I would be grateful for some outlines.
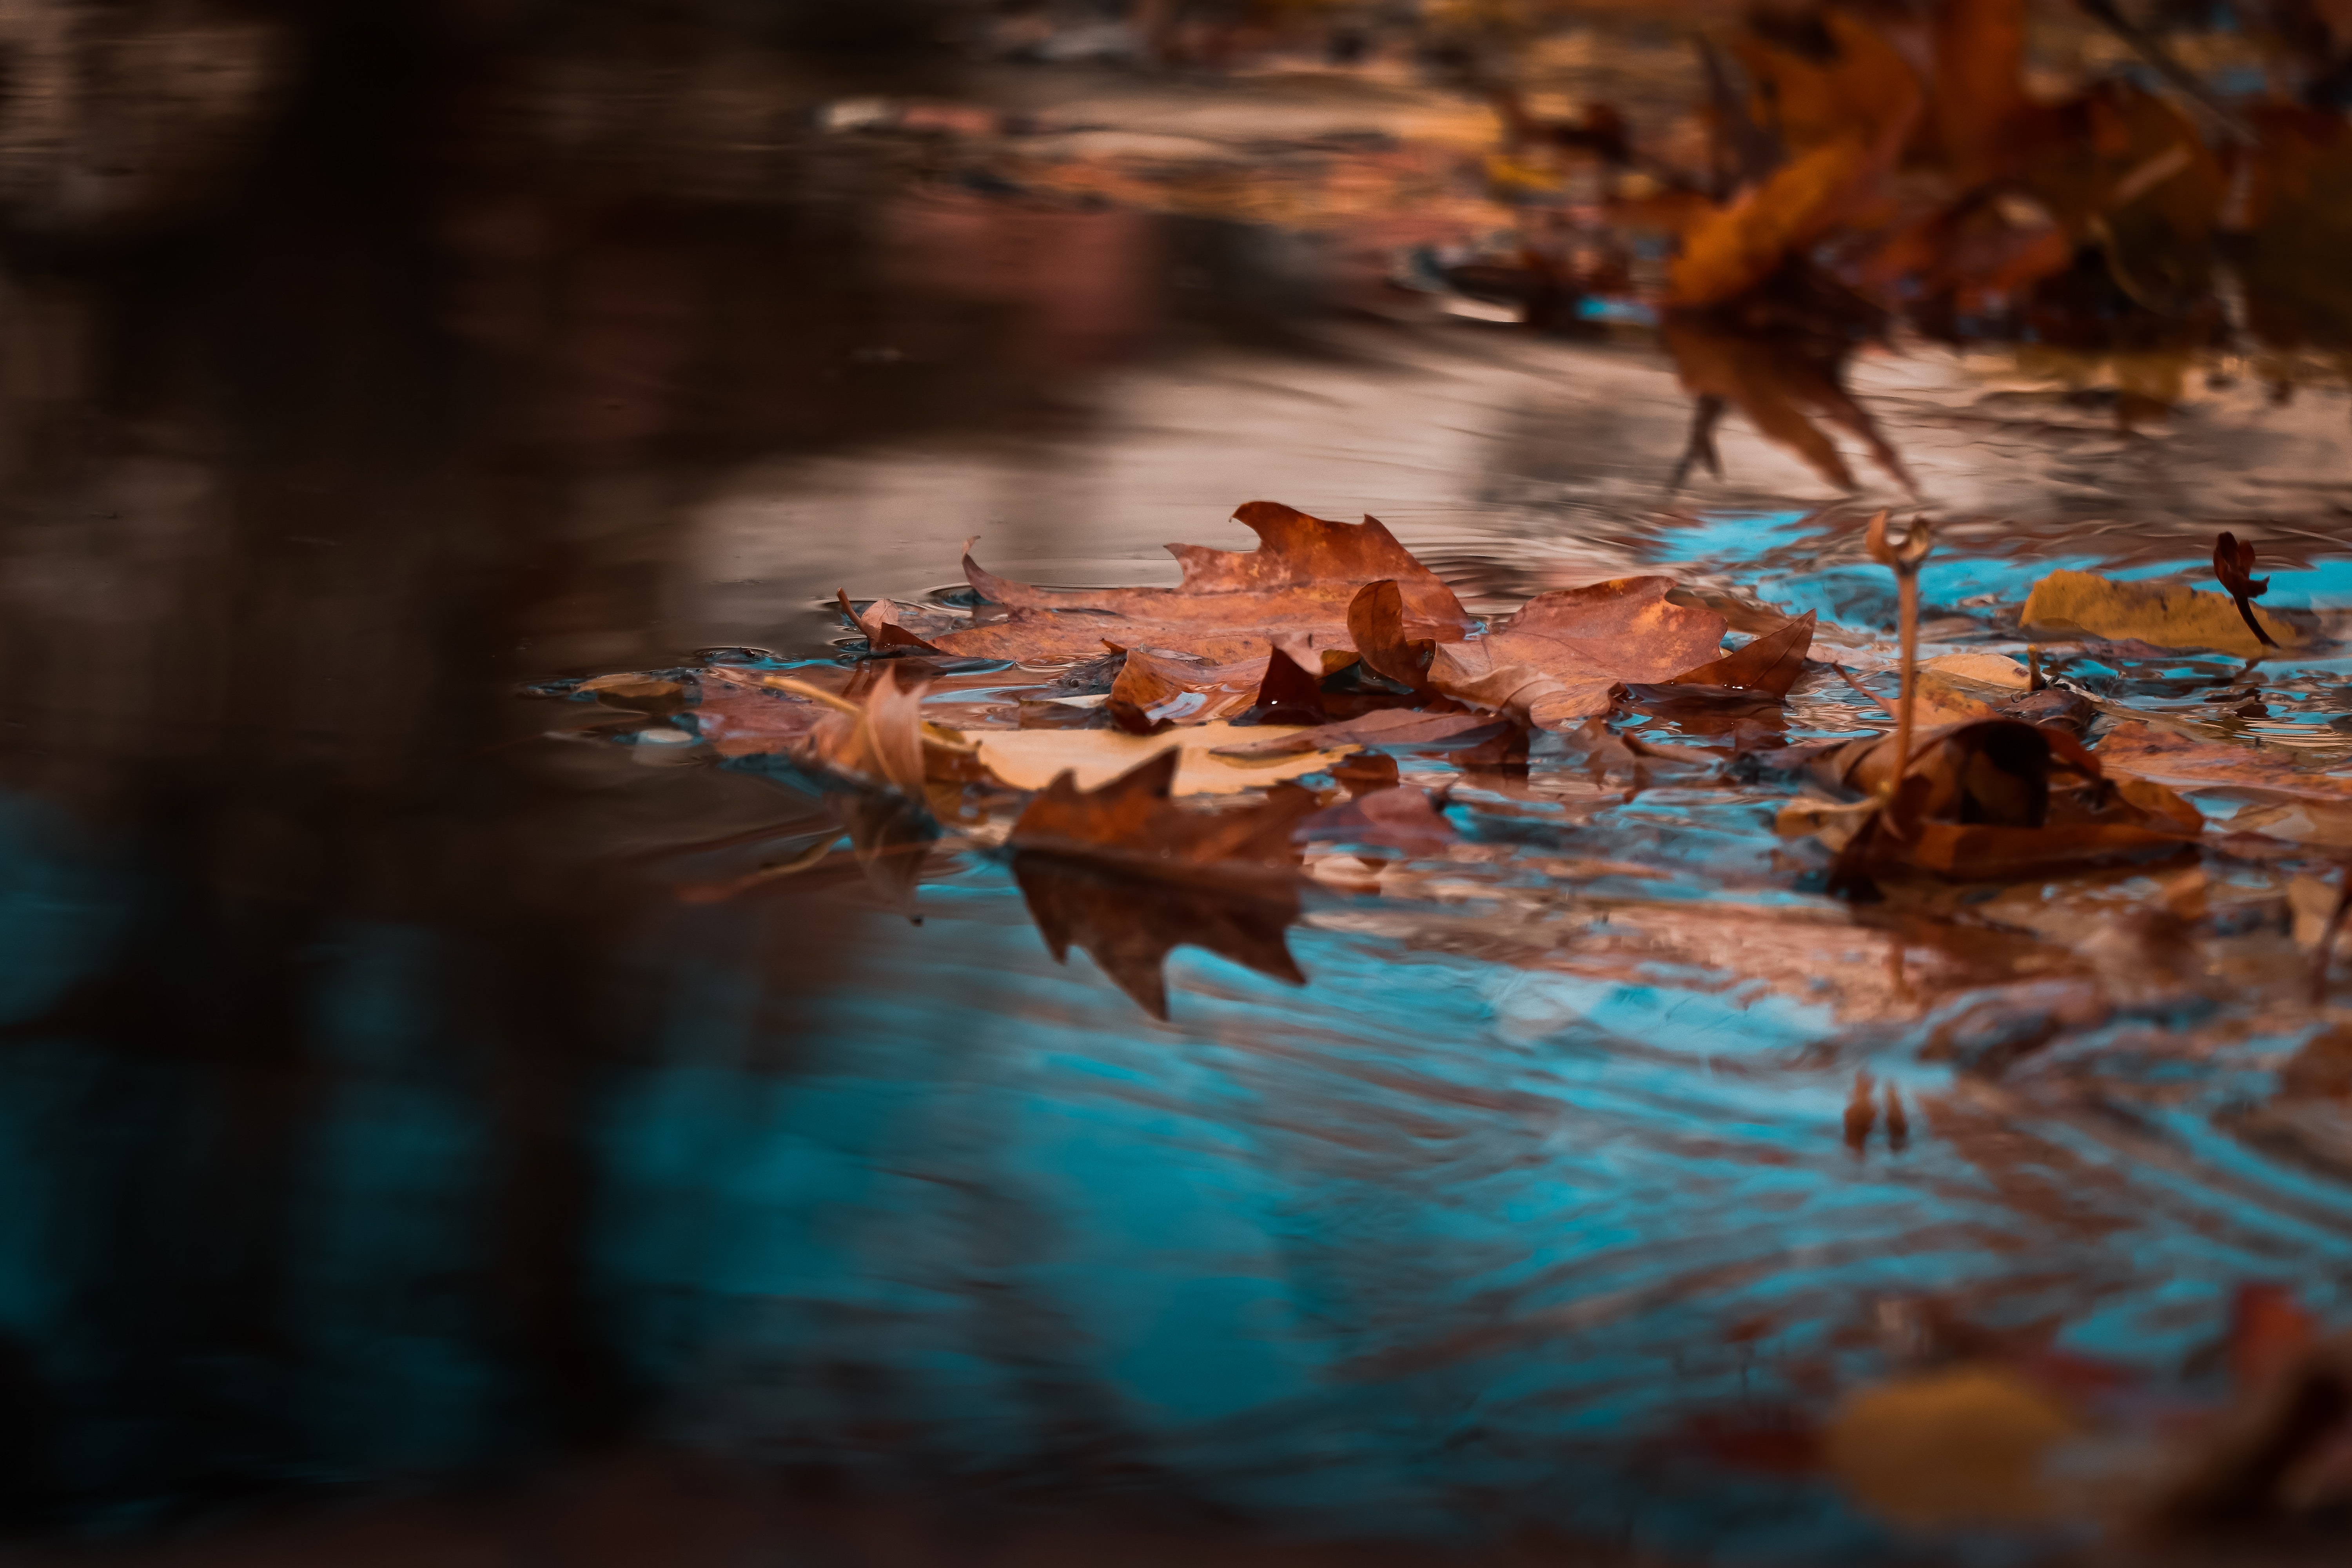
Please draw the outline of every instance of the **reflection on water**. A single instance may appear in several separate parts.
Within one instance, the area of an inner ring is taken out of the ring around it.
[[[1824,1483],[1719,1464],[1689,1434],[1702,1415],[1762,1428],[1884,1370],[1891,1308],[1930,1292],[1997,1323],[2062,1322],[2067,1347],[2168,1371],[2213,1331],[2235,1284],[2278,1278],[2339,1318],[2351,1269],[2339,1097],[2279,1069],[2318,1029],[2309,1015],[2237,1017],[2171,1049],[2209,999],[2079,1000],[2103,959],[1922,944],[1795,893],[1756,794],[1496,784],[1459,794],[1463,868],[1368,893],[1335,874],[1287,938],[1307,990],[1187,947],[1169,960],[1171,1021],[1150,1019],[1085,957],[1048,954],[1010,871],[971,852],[929,861],[911,924],[851,861],[702,899],[834,832],[818,802],[693,750],[583,742],[637,721],[516,700],[547,676],[672,666],[711,646],[825,656],[833,588],[916,598],[948,583],[966,535],[1016,579],[1170,583],[1162,541],[1240,543],[1231,507],[1255,495],[1384,520],[1482,611],[1640,562],[1872,638],[1892,611],[1813,478],[1783,453],[1727,431],[1728,483],[1661,515],[1686,406],[1647,351],[1346,315],[1354,262],[1248,224],[1011,196],[905,166],[899,143],[814,131],[821,104],[954,85],[939,58],[814,55],[792,36],[593,7],[554,35],[502,10],[352,5],[133,19],[112,69],[31,74],[0,129],[9,246],[0,300],[6,767],[1,807],[0,1502],[13,1529],[139,1531],[249,1502],[515,1474],[556,1455],[671,1442],[892,1491],[1024,1508],[1137,1500],[1243,1534],[1477,1542],[1532,1528],[1646,1553],[1829,1561],[1895,1550]],[[2053,563],[2178,572],[2225,516],[2293,559],[2271,604],[2339,608],[2342,397],[2311,391],[2284,409],[2217,388],[2161,439],[1988,393],[1978,367],[1922,353],[1862,376],[1955,531],[1926,589],[1959,638]],[[1860,1063],[1917,1107],[1908,1148],[1847,1149],[1840,1121]],[[57,4],[10,20],[63,59],[96,47]],[[2058,1018],[2022,1079],[1960,1070]],[[2312,721],[2341,711],[2324,662],[2307,675]],[[1825,699],[1797,720],[1825,733],[1854,711]]]

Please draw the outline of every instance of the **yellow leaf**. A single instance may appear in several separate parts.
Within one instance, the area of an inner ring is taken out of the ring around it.
[[[966,738],[978,743],[982,763],[1003,783],[1017,789],[1043,790],[1064,770],[1075,772],[1079,789],[1091,790],[1170,747],[1181,747],[1182,754],[1171,794],[1233,794],[1323,770],[1359,748],[1349,747],[1269,756],[1212,756],[1212,751],[1283,733],[1285,726],[1240,726],[1218,721],[1142,737],[1114,730],[978,730],[966,732]]]
[[[2037,1387],[1996,1367],[1963,1367],[1877,1384],[1849,1396],[1832,1415],[1822,1447],[1828,1468],[1868,1509],[1899,1524],[1928,1528],[1991,1522],[2021,1523],[2060,1516],[2068,1500],[2049,1486],[2041,1470],[2049,1450],[2081,1431],[2074,1415]]]
[[[2072,629],[2109,640],[2136,639],[2165,647],[2212,649],[2252,658],[2267,651],[2242,621],[2228,595],[2186,587],[2113,581],[2093,574],[2063,570],[2046,575],[2032,587],[2021,618],[2027,628]],[[2305,640],[2296,627],[2256,606],[2255,614],[2282,647],[2297,647]]]

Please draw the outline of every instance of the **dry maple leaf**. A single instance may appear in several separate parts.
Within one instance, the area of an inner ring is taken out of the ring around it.
[[[1318,808],[1315,795],[1295,786],[1278,784],[1264,802],[1244,809],[1213,813],[1184,809],[1170,798],[1179,759],[1167,750],[1093,791],[1081,791],[1066,773],[1031,800],[1007,838],[1014,876],[1049,950],[1062,963],[1073,944],[1089,952],[1108,977],[1155,1018],[1169,1016],[1162,963],[1169,950],[1187,942],[1296,985],[1306,980],[1287,951],[1283,932],[1298,913],[1300,850],[1293,838],[1297,824]]]
[[[1409,637],[1389,584],[1373,584],[1361,590],[1349,617],[1365,663],[1382,675],[1546,729],[1559,729],[1610,708],[1613,689],[1624,682],[1664,681],[1718,658],[1726,622],[1714,611],[1675,604],[1665,597],[1673,580],[1649,575],[1546,592],[1528,601],[1503,629],[1475,639],[1444,643]]]
[[[1802,673],[1817,624],[1816,612],[1808,611],[1804,616],[1786,621],[1782,626],[1757,636],[1737,651],[1685,671],[1662,684],[1670,687],[1720,688],[1784,699]]]
[[[1358,587],[1371,580],[1397,581],[1410,616],[1434,638],[1464,637],[1473,622],[1448,586],[1408,552],[1375,518],[1350,525],[1313,517],[1276,503],[1255,500],[1234,514],[1264,542],[1257,551],[1235,552],[1178,544],[1167,547],[1183,567],[1184,583],[1173,589],[1051,590],[1012,583],[989,574],[966,554],[965,574],[980,595],[1013,612],[1009,618],[934,637],[932,643],[943,652],[992,658],[1070,658],[1095,655],[1107,646],[1175,650],[1229,664],[1264,656],[1279,637],[1317,648],[1346,648],[1345,608]]]

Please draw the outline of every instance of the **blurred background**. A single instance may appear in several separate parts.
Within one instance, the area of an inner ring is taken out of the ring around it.
[[[1521,247],[1654,275],[1664,251],[1601,258],[1566,210],[1625,169],[1579,151],[1547,170],[1553,206],[1512,198],[1497,79],[1599,147],[1616,121],[1665,161],[1702,163],[1706,0],[1553,7],[1455,0],[6,0],[0,27],[0,1560],[208,1563],[1654,1562],[1744,1542],[1862,1551],[1823,1502],[1729,1491],[1636,1441],[1638,1407],[1696,1321],[1654,1314],[1721,1258],[1645,1254],[1619,1306],[1557,1316],[1580,1258],[1666,1237],[1622,1215],[1532,1260],[1505,1225],[1575,1207],[1516,1174],[1570,1139],[1518,1090],[1335,1068],[1355,1023],[1291,1015],[1236,981],[1176,1037],[1046,964],[1002,886],[929,943],[851,880],[713,909],[674,896],[680,858],[788,831],[813,809],[757,776],[563,739],[520,688],[549,677],[662,667],[710,646],[825,652],[834,588],[914,598],[952,584],[962,540],[1024,581],[1172,583],[1161,542],[1244,543],[1232,507],[1265,496],[1337,518],[1371,510],[1485,608],[1619,565],[1663,509],[1805,509],[1843,492],[1738,425],[1724,432],[1725,478],[1669,492],[1690,409],[1640,311],[1536,296]],[[2042,529],[2158,529],[2215,513],[2300,519],[2326,542],[2344,510],[2343,393],[2228,373],[2189,384],[2155,439],[2114,416],[2128,391],[1950,347],[1864,359],[1855,377],[1937,504]],[[1424,1021],[1535,1037],[1526,992],[1468,994],[1434,980],[1381,1049],[1402,1054]],[[1326,952],[1318,981],[1344,998],[1395,983]],[[2060,17],[2053,47],[2112,63],[2112,35]],[[1717,1343],[1692,1376],[1737,1387],[1747,1352]],[[1503,1142],[1457,1142],[1470,1118],[1510,1123]]]

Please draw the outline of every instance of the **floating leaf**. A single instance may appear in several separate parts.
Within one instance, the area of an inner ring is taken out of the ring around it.
[[[1254,751],[1234,756],[1229,750],[1248,742],[1271,741],[1285,732],[1276,726],[1243,726],[1222,721],[1140,736],[1114,730],[977,730],[970,732],[982,763],[1000,780],[1016,789],[1041,789],[1065,770],[1075,772],[1080,788],[1095,788],[1161,752],[1180,752],[1181,764],[1172,787],[1174,795],[1239,793],[1322,770],[1354,750],[1353,744],[1297,751]]]
[[[1104,704],[1122,729],[1146,734],[1160,725],[1201,723],[1241,713],[1254,707],[1270,663],[1265,658],[1223,666],[1156,648],[1130,648]]]
[[[1008,837],[1015,879],[1054,957],[1065,963],[1071,945],[1087,950],[1113,982],[1155,1017],[1169,1016],[1162,963],[1171,948],[1188,942],[1297,985],[1305,980],[1286,949],[1283,931],[1298,912],[1299,854],[1293,829],[1318,805],[1312,794],[1288,785],[1253,807],[1218,812],[1187,810],[1171,800],[1181,762],[1176,751],[1164,750],[1091,791],[1081,790],[1073,773],[1065,771],[1027,805]]]
[[[877,652],[898,648],[928,652],[940,651],[905,624],[901,608],[887,599],[875,599],[863,613],[855,609],[844,590],[836,589],[836,600],[845,616],[866,639],[871,648]]]
[[[1403,708],[1379,710],[1354,719],[1335,721],[1216,748],[1215,755],[1240,758],[1281,756],[1316,749],[1363,746],[1420,746],[1454,740],[1495,729],[1507,721],[1492,713],[1452,711],[1439,712]]]
[[[1191,545],[1168,546],[1183,567],[1184,582],[1175,589],[1050,590],[1012,583],[988,573],[966,554],[965,574],[982,596],[1013,612],[1009,618],[938,636],[931,640],[941,652],[994,658],[1024,659],[1090,657],[1108,646],[1172,650],[1226,664],[1264,657],[1277,639],[1315,649],[1349,647],[1345,609],[1359,587],[1375,579],[1398,582],[1406,614],[1427,637],[1459,637],[1473,623],[1450,589],[1401,545],[1375,518],[1352,525],[1315,518],[1277,503],[1256,500],[1234,514],[1264,541],[1256,552],[1228,552]]]
[[[1883,873],[1908,869],[1957,879],[2002,880],[2179,848],[2200,835],[2203,823],[2195,807],[2152,781],[2105,779],[2096,758],[2068,732],[2001,717],[1944,726],[1918,733],[1897,788],[1895,738],[1854,742],[1805,758],[1801,764],[1813,779],[1849,798],[1844,804],[1809,807],[1795,803],[1782,814],[1781,832],[1821,836],[1839,855],[1832,879],[1843,889],[1860,889]]]
[[[2059,569],[2034,584],[2021,613],[2022,624],[2040,640],[2053,640],[2069,631],[2113,640],[2136,639],[2163,648],[2210,648],[2243,657],[2259,657],[2266,648],[2227,595],[2187,587],[2117,581],[2078,571]],[[2282,647],[2298,647],[2305,641],[2298,628],[2276,616],[2249,606],[2257,622]]]
[[[1785,698],[1803,670],[1816,626],[1816,614],[1810,611],[1776,629],[1758,636],[1736,651],[1683,672],[1664,684],[1672,686],[1717,687],[1767,693],[1775,698]]]
[[[1668,601],[1672,579],[1645,575],[1548,592],[1530,599],[1503,629],[1473,640],[1433,643],[1425,684],[1457,700],[1510,715],[1540,729],[1558,729],[1609,709],[1613,689],[1622,682],[1664,681],[1718,657],[1725,622],[1717,613]],[[1392,647],[1382,655],[1393,659],[1412,657]]]

